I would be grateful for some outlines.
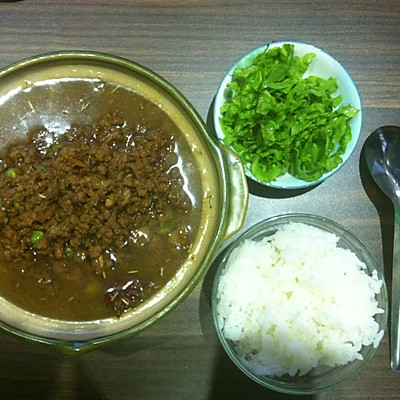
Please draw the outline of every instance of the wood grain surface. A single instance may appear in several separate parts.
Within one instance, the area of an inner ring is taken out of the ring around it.
[[[26,57],[55,50],[80,49],[107,52],[131,59],[155,71],[177,87],[189,100],[208,124],[214,95],[225,72],[237,59],[252,48],[272,41],[295,40],[313,44],[324,49],[344,65],[357,85],[363,102],[364,119],[361,139],[349,162],[333,177],[309,191],[293,194],[265,189],[250,183],[250,201],[244,229],[267,217],[288,212],[309,212],[333,219],[348,228],[362,240],[380,263],[384,263],[389,289],[391,280],[391,255],[393,235],[393,211],[390,203],[375,186],[366,169],[362,148],[364,141],[373,130],[382,125],[400,125],[400,2],[396,0],[281,1],[217,0],[212,1],[98,0],[25,0],[16,2],[0,2],[0,68]],[[66,357],[49,349],[0,333],[0,399],[146,399],[231,400],[286,399],[290,396],[263,389],[239,372],[223,352],[213,328],[210,306],[210,291],[217,258],[204,279],[193,292],[178,308],[147,330],[133,338],[75,358]],[[300,399],[345,400],[371,399],[400,400],[400,374],[391,371],[389,363],[389,339],[387,333],[374,358],[358,376],[331,390],[312,396],[296,396]]]

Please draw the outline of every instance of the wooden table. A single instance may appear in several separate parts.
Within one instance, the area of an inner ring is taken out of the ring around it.
[[[81,49],[108,52],[131,59],[157,72],[173,84],[189,99],[205,120],[209,120],[210,107],[218,85],[224,74],[234,61],[251,48],[276,40],[298,40],[321,47],[334,56],[346,67],[358,86],[364,106],[364,120],[361,140],[351,159],[336,175],[312,190],[296,195],[284,192],[266,191],[252,185],[248,212],[244,228],[270,216],[291,212],[308,212],[328,217],[344,225],[361,238],[379,262],[384,262],[389,288],[393,231],[393,211],[390,203],[374,185],[366,169],[362,154],[363,142],[376,127],[388,124],[400,125],[400,2],[396,0],[377,1],[373,0],[304,1],[288,0],[274,1],[216,0],[212,1],[120,0],[65,1],[47,0],[26,0],[17,2],[0,2],[0,67],[35,54],[56,50]],[[136,337],[76,358],[69,358],[43,347],[30,344],[0,333],[0,398],[5,400],[16,399],[213,399],[285,399],[291,397],[261,388],[240,373],[223,352],[213,329],[209,300],[213,265],[204,280],[184,302],[164,319]],[[327,392],[301,399],[400,399],[400,374],[392,372],[389,365],[389,340],[386,334],[376,356],[357,377]]]

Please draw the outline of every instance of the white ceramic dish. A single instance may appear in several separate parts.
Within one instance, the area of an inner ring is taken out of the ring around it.
[[[250,66],[257,55],[268,50],[269,48],[280,47],[285,43],[294,44],[294,54],[297,56],[302,56],[308,53],[315,53],[316,56],[311,63],[304,77],[311,75],[319,76],[323,78],[336,77],[339,88],[334,96],[341,94],[343,98],[341,105],[351,105],[360,110],[357,116],[353,118],[350,122],[352,133],[352,138],[347,147],[346,151],[342,157],[344,162],[331,171],[324,174],[320,179],[310,182],[298,179],[288,174],[282,176],[271,182],[266,183],[258,181],[252,174],[250,165],[244,165],[246,174],[250,179],[254,180],[270,187],[284,189],[298,189],[316,185],[331,176],[341,168],[349,158],[356,147],[361,133],[362,123],[362,105],[360,96],[357,88],[353,80],[347,71],[339,62],[326,52],[312,45],[298,42],[284,41],[286,42],[275,42],[258,47],[252,50],[246,54],[236,62],[232,66],[224,77],[218,88],[214,103],[213,115],[215,131],[219,140],[223,141],[224,135],[219,122],[221,106],[225,103],[227,94],[227,86],[232,80],[233,71],[238,67],[243,68]]]

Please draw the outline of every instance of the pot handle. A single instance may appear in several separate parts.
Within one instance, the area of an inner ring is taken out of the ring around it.
[[[224,211],[226,217],[225,220],[226,222],[224,228],[224,241],[240,230],[244,223],[248,205],[248,197],[249,197],[247,181],[242,163],[238,155],[224,145],[219,142],[218,143],[224,167],[224,178],[226,182],[226,189],[224,203],[225,210]]]

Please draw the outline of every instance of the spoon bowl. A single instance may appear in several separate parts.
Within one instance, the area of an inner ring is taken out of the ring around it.
[[[384,126],[377,129],[370,135],[365,144],[365,154],[368,167],[372,176],[377,184],[386,195],[393,201],[398,201],[400,194],[400,127],[394,126]]]
[[[400,320],[400,213],[400,127],[394,126],[384,126],[375,130],[367,139],[365,143],[365,156],[367,165],[371,175],[376,183],[380,188],[391,200],[393,204],[395,213],[394,231],[393,262],[390,329],[391,351],[391,366],[394,371],[400,371],[400,336],[399,332]]]

